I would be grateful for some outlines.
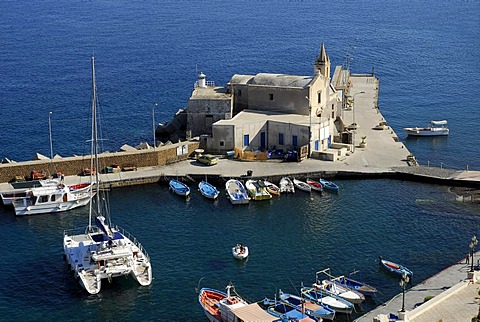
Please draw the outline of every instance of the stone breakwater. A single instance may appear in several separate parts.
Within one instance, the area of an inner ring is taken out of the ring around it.
[[[133,166],[138,168],[163,166],[172,163],[185,160],[192,155],[199,145],[199,141],[188,141],[160,147],[155,149],[121,152],[103,153],[99,155],[99,163],[106,167],[115,164],[121,167],[128,166]],[[30,178],[32,171],[44,172],[49,175],[60,172],[66,176],[74,176],[80,174],[86,168],[90,168],[90,155],[78,156],[68,157],[51,160],[38,160],[0,164],[0,182],[9,182],[13,180],[17,177]]]

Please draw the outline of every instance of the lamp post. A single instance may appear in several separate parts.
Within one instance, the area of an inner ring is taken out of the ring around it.
[[[402,308],[400,312],[405,312],[405,291],[406,287],[409,282],[409,276],[405,273],[403,273],[402,276],[401,280],[399,283],[399,284],[402,288]]]
[[[353,145],[352,152],[356,151],[355,150],[355,135],[357,128],[357,126],[355,118],[355,96],[359,94],[363,94],[366,92],[362,91],[360,92],[356,92],[358,93],[353,94],[352,98],[353,102],[352,104],[353,114],[353,123],[355,127],[353,134]]]
[[[49,122],[49,130],[50,148],[50,153],[51,165],[53,162],[53,150],[52,135],[51,118],[52,112],[49,112],[48,120]]]
[[[159,104],[155,103],[152,107],[152,118],[153,136],[153,147],[155,152],[156,146],[156,136],[155,129],[156,131],[155,122],[155,107]]]
[[[478,241],[475,235],[473,235],[473,237],[471,239],[470,246],[469,244],[471,256],[471,268],[470,272],[472,272],[474,271],[473,266],[473,258],[474,250],[476,246],[478,243]]]

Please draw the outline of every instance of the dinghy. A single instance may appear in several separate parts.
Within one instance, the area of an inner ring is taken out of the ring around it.
[[[413,272],[406,267],[400,264],[395,263],[387,260],[385,260],[380,257],[379,256],[381,266],[389,272],[397,275],[402,276],[405,274],[411,278],[412,278],[413,274]]]
[[[248,257],[249,253],[249,249],[248,247],[243,245],[244,244],[237,244],[236,246],[232,247],[232,253],[234,258],[242,260]]]
[[[287,177],[282,177],[279,183],[280,185],[280,192],[283,193],[283,192],[288,193],[294,193],[295,191],[295,187],[291,179]]]
[[[176,194],[180,196],[184,196],[185,197],[189,195],[190,193],[190,188],[185,184],[175,179],[171,179],[169,182],[169,188]]]
[[[311,192],[312,189],[311,186],[304,182],[296,179],[294,177],[293,182],[295,187],[303,191],[307,192]]]
[[[216,187],[209,183],[205,181],[201,181],[198,186],[199,190],[203,196],[209,199],[216,199],[218,196],[220,192],[218,191]]]

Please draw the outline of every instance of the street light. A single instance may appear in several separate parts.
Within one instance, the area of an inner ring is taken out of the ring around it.
[[[49,118],[48,116],[49,126],[49,131],[50,147],[51,165],[53,162],[53,150],[52,135],[51,118],[52,112],[49,112]]]
[[[400,280],[399,284],[402,288],[402,308],[400,312],[405,312],[405,291],[406,287],[409,282],[409,276],[404,272],[402,275],[401,282]]]
[[[155,122],[155,107],[159,104],[155,103],[152,107],[152,117],[153,135],[153,147],[155,152],[156,146],[156,136],[155,129],[156,131]]]
[[[355,150],[355,135],[357,127],[358,127],[356,123],[355,116],[355,96],[359,94],[363,94],[366,92],[362,91],[360,92],[356,92],[358,93],[353,94],[352,98],[353,102],[352,104],[353,114],[353,123],[351,123],[355,126],[353,134],[353,145],[352,152],[356,151]]]
[[[473,267],[473,263],[474,259],[473,260],[474,250],[475,248],[478,243],[478,241],[475,235],[473,235],[470,245],[469,244],[471,255],[471,268],[470,272],[472,272],[474,271]]]

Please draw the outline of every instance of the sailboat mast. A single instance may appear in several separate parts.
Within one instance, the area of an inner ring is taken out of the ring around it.
[[[94,55],[91,59],[92,65],[92,118],[91,139],[91,149],[90,180],[92,183],[93,175],[93,171],[95,171],[95,176],[94,185],[96,196],[97,213],[100,214],[100,205],[99,184],[99,180],[98,173],[99,169],[98,158],[98,139],[97,116],[96,88],[95,73],[95,68]],[[89,211],[89,231],[92,227],[92,202],[91,200]],[[93,193],[93,187],[90,192]]]

